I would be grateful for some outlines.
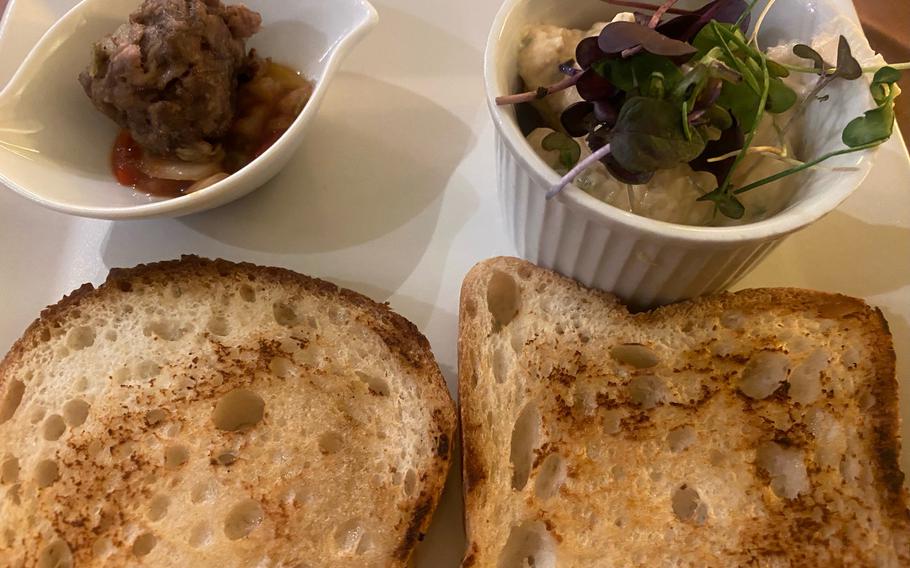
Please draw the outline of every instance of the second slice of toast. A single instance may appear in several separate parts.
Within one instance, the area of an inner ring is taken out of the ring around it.
[[[633,315],[613,297],[517,259],[496,258],[477,265],[466,277],[461,297],[459,367],[468,547],[463,566],[559,568],[610,566],[910,566],[910,516],[898,461],[898,397],[890,335],[881,313],[850,297],[795,289],[764,289],[712,296]]]

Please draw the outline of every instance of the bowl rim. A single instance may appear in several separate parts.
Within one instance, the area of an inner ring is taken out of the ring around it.
[[[810,202],[804,200],[795,203],[767,219],[752,223],[736,226],[718,227],[685,225],[657,220],[635,214],[610,205],[588,194],[573,184],[568,185],[554,200],[593,220],[619,226],[631,232],[644,236],[656,236],[681,244],[710,244],[734,246],[741,244],[775,239],[796,231],[814,222],[834,210],[861,185],[871,170],[871,159],[877,147],[859,153],[866,161],[855,184],[845,185],[838,191],[826,191]],[[532,0],[505,0],[493,21],[484,50],[484,88],[488,109],[498,133],[509,150],[535,182],[549,188],[561,179],[531,148],[515,122],[494,100],[499,94],[497,84],[498,56],[502,32],[506,22],[517,8]],[[831,6],[827,0],[818,0],[818,2]]]
[[[113,220],[124,220],[186,215],[202,211],[225,203],[258,189],[264,182],[248,189],[243,188],[246,178],[256,177],[271,160],[280,160],[278,153],[286,150],[285,146],[276,143],[243,167],[223,180],[190,194],[133,205],[119,206],[86,206],[59,201],[12,182],[0,172],[0,182],[14,192],[49,209],[75,216]],[[280,138],[293,145],[317,111],[328,87],[347,53],[357,44],[378,24],[379,16],[375,7],[367,0],[350,0],[350,5],[362,10],[351,22],[355,26],[330,45],[322,72],[314,80],[314,90],[307,105]],[[36,48],[72,20],[80,17],[80,8],[83,2],[79,2],[58,20],[41,36],[0,92],[7,92],[18,80],[33,58],[41,55]],[[2,26],[8,25],[8,19]]]

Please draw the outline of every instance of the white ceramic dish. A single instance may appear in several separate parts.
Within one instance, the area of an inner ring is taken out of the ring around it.
[[[247,5],[263,15],[263,29],[247,43],[264,55],[298,70],[316,82],[316,88],[308,104],[280,140],[250,164],[224,180],[202,190],[177,198],[154,198],[119,187],[110,170],[110,152],[118,127],[94,108],[75,78],[89,62],[91,44],[123,23],[138,4],[138,0],[85,0],[68,12],[47,32],[0,95],[0,180],[20,194],[47,207],[73,215],[111,219],[127,219],[185,215],[221,205],[257,189],[285,166],[299,147],[343,59],[377,22],[377,11],[365,0],[301,0],[294,2],[247,1]]]
[[[737,227],[693,227],[662,222],[635,215],[602,202],[572,185],[555,199],[545,200],[545,193],[560,177],[533,151],[518,128],[513,107],[497,107],[494,97],[518,91],[517,56],[522,34],[528,25],[544,23],[586,29],[595,21],[609,21],[620,9],[598,0],[578,0],[569,6],[550,0],[506,0],[494,21],[485,52],[485,81],[487,101],[496,128],[498,181],[507,226],[521,255],[538,264],[552,268],[587,285],[613,292],[637,307],[667,303],[727,288],[744,276],[787,235],[806,226],[836,208],[868,175],[872,151],[844,156],[827,164],[831,166],[855,166],[849,173],[817,169],[803,178],[803,183],[782,212],[762,221]],[[866,81],[841,82],[831,97],[833,104],[810,106],[796,146],[807,156],[816,156],[841,146],[840,134],[847,121],[873,106]],[[779,0],[769,12],[759,39],[763,47],[795,40],[807,40],[827,22],[847,12],[827,0]],[[698,7],[702,2],[679,2],[678,7]]]
[[[101,283],[110,268],[175,257],[187,253],[282,266],[320,276],[385,302],[417,325],[428,338],[453,393],[455,389],[458,297],[463,276],[475,262],[494,255],[516,255],[499,206],[494,170],[494,130],[479,91],[482,79],[479,62],[499,1],[427,2],[423,0],[377,0],[382,22],[347,59],[299,151],[283,171],[255,193],[223,207],[177,219],[165,218],[137,221],[110,221],[62,215],[0,188],[0,355],[5,352],[43,307],[86,282]],[[861,297],[883,310],[892,328],[902,390],[903,440],[910,440],[910,312],[910,160],[898,133],[880,150],[869,178],[837,211],[784,241],[739,286],[793,286],[840,292]],[[0,22],[0,89],[42,35],[76,0],[13,0]],[[416,568],[458,568],[464,551],[460,485],[457,472],[451,478],[430,530],[417,551]],[[901,464],[910,473],[910,443],[904,443]],[[417,51],[401,41],[405,37],[424,47]],[[850,10],[849,0],[835,0]]]

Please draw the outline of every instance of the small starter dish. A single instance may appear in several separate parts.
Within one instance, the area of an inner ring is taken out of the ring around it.
[[[74,76],[90,62],[92,43],[115,30],[140,4],[139,0],[86,0],[71,10],[46,33],[0,96],[0,180],[20,194],[47,207],[73,215],[111,219],[127,219],[186,215],[219,206],[249,193],[269,180],[292,158],[316,112],[342,60],[378,21],[376,10],[365,0],[341,0],[330,3],[306,0],[290,4],[251,0],[245,5],[262,16],[262,28],[246,45],[314,81],[312,96],[280,140],[234,174],[198,191],[170,199],[124,189],[111,174],[111,144],[117,136],[117,125],[99,115]]]
[[[497,105],[497,98],[527,90],[520,83],[520,53],[528,40],[528,29],[545,24],[586,31],[596,22],[608,22],[618,13],[627,9],[597,0],[586,0],[568,5],[550,0],[508,0],[493,23],[485,55],[485,77],[487,100],[497,131],[498,181],[508,230],[522,256],[592,286],[615,293],[631,305],[640,307],[672,302],[727,288],[753,268],[783,237],[814,222],[838,206],[861,183],[870,170],[873,150],[837,156],[818,168],[806,170],[788,186],[781,203],[774,205],[775,214],[738,226],[692,226],[651,219],[609,203],[573,184],[548,201],[548,190],[559,186],[560,176],[524,137],[514,107]],[[757,39],[762,49],[798,42],[808,42],[831,33],[847,35],[860,60],[871,54],[853,16],[825,0],[813,0],[808,3],[780,0],[767,11],[756,9],[764,21]],[[841,133],[848,122],[874,106],[867,77],[830,85],[830,101],[805,107],[800,126],[790,132],[790,142],[801,156],[820,156],[841,148]],[[547,38],[541,49],[555,51],[572,34],[567,30]],[[677,7],[689,11],[706,4],[702,1],[677,3]],[[710,202],[698,206],[707,207],[710,221]]]

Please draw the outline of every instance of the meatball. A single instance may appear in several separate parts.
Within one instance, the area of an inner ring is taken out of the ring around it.
[[[196,161],[211,158],[216,151],[218,141],[228,130],[234,115],[234,100],[238,81],[253,74],[258,63],[254,52],[247,53],[244,40],[257,32],[261,23],[261,16],[241,5],[225,6],[218,0],[145,0],[138,10],[130,15],[129,23],[121,25],[115,32],[94,44],[92,65],[79,76],[80,83],[97,108],[129,131],[142,147],[155,154],[175,156],[185,160]]]

